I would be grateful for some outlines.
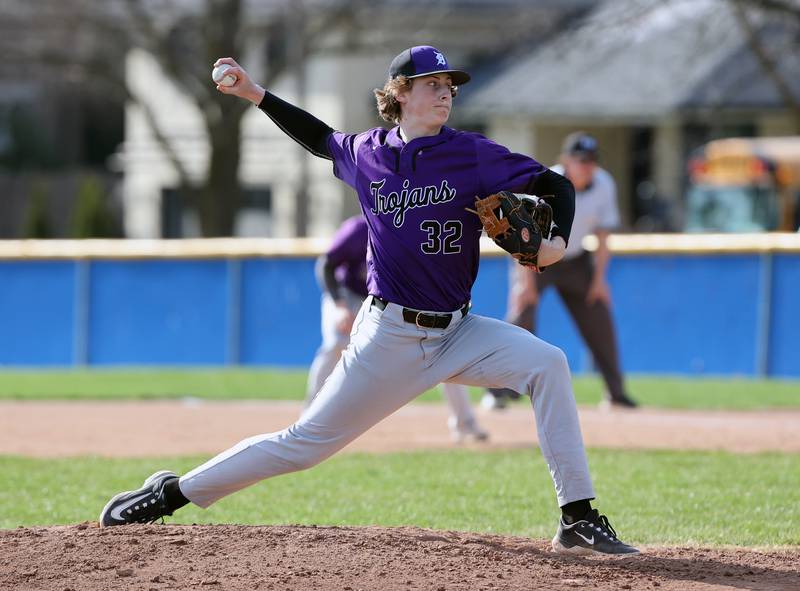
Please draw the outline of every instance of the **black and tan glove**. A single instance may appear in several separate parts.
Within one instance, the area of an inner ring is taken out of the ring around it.
[[[521,199],[509,191],[503,191],[475,201],[475,210],[488,236],[499,246],[511,254],[520,264],[538,268],[537,256],[543,239],[549,239],[552,225],[553,216],[551,207],[543,200]]]

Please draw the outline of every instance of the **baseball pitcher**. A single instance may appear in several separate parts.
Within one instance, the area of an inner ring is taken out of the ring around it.
[[[379,127],[355,135],[341,132],[263,89],[231,58],[220,58],[236,81],[230,86],[217,85],[218,91],[251,101],[275,122],[278,127],[316,156],[330,160],[335,175],[355,190],[368,227],[367,296],[354,321],[350,343],[312,403],[295,423],[283,430],[249,437],[182,476],[163,469],[146,479],[141,488],[115,495],[100,513],[102,526],[154,521],[190,502],[205,509],[221,498],[267,478],[312,467],[337,452],[368,429],[438,383],[449,382],[486,387],[510,388],[531,398],[542,454],[548,465],[561,515],[552,544],[554,551],[580,554],[629,555],[639,552],[619,539],[607,518],[590,505],[595,495],[583,444],[567,361],[563,352],[525,330],[502,321],[470,313],[470,294],[479,266],[479,238],[483,229],[523,264],[541,269],[557,263],[564,255],[574,215],[574,189],[568,180],[525,155],[517,154],[476,133],[459,131],[446,126],[459,87],[470,80],[468,73],[450,67],[442,52],[431,46],[417,46],[405,50],[392,61],[384,88],[375,91],[379,114],[394,125],[390,130]],[[534,207],[521,202],[515,194],[538,195],[551,204],[553,226],[543,235]]]

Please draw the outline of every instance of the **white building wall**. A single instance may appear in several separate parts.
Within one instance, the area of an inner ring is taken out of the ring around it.
[[[532,120],[528,117],[494,117],[489,123],[487,130],[487,137],[500,144],[512,151],[528,155],[535,158],[538,153],[537,148],[537,137],[534,131]]]
[[[161,237],[161,189],[178,185],[178,174],[152,134],[143,109],[137,103],[126,106],[126,136],[122,155],[125,169],[123,184],[126,236],[133,238],[148,238]],[[208,151],[201,115],[188,97],[169,81],[154,58],[143,50],[133,49],[126,58],[126,79],[132,93],[152,110],[162,132],[168,137],[180,160],[192,178],[201,178],[207,165]]]
[[[333,233],[342,219],[359,212],[358,202],[353,191],[333,176],[331,161],[304,154],[304,150],[275,126],[266,116],[254,107],[242,120],[243,147],[240,166],[240,178],[244,186],[270,186],[272,193],[272,211],[268,226],[271,236],[286,237],[294,235],[295,194],[300,178],[300,158],[309,157],[309,235],[327,236]],[[382,85],[391,55],[340,55],[320,56],[309,61],[306,72],[307,88],[304,108],[336,129],[348,132],[359,132],[381,124],[376,112],[372,89]],[[153,238],[161,235],[161,193],[163,188],[177,186],[178,175],[151,132],[141,108],[132,103],[126,110],[126,139],[123,152],[125,175],[123,185],[126,235],[133,238]],[[209,152],[202,117],[192,101],[163,75],[155,59],[142,50],[132,50],[127,59],[127,79],[132,92],[153,109],[160,128],[175,148],[181,161],[193,179],[198,180],[205,174]],[[269,90],[288,101],[297,104],[296,86],[292,78],[286,77]],[[253,224],[237,224],[241,227],[253,228]]]
[[[784,112],[774,112],[770,113],[762,113],[757,119],[758,135],[766,137],[779,136],[789,136],[798,135],[800,131],[796,126],[797,124],[796,118],[790,113]]]
[[[682,148],[683,140],[681,121],[676,118],[666,118],[655,127],[653,150],[653,174],[654,182],[657,192],[670,203],[677,227],[683,227],[684,204],[683,195],[683,177],[686,165]]]
[[[514,151],[529,155],[546,166],[551,166],[557,163],[563,142],[567,135],[578,130],[582,130],[595,136],[599,142],[601,159],[600,165],[608,170],[614,177],[618,187],[618,200],[624,224],[630,223],[627,214],[632,197],[629,190],[630,180],[630,135],[627,128],[621,125],[585,125],[578,121],[571,124],[564,122],[539,124],[534,118],[521,116],[517,117],[497,117],[492,119],[487,130],[487,136]]]

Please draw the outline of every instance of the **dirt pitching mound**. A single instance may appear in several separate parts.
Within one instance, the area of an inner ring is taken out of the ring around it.
[[[109,590],[199,590],[312,589],[329,590],[388,589],[461,590],[530,589],[611,589],[706,590],[726,589],[793,590],[800,588],[800,579],[796,567],[800,554],[797,550],[766,550],[645,547],[640,557],[625,559],[567,557],[550,553],[549,541],[414,528],[263,526],[201,526],[155,525],[100,529],[95,522],[75,526],[0,530],[0,589],[76,591]]]

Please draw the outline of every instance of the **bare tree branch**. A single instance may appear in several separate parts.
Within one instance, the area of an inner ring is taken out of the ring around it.
[[[141,109],[150,130],[159,146],[163,151],[179,178],[180,185],[187,188],[191,187],[195,184],[192,180],[186,168],[180,159],[176,150],[171,143],[162,130],[161,125],[156,116],[155,111],[147,101],[132,95],[132,97],[135,101],[137,106]]]
[[[786,106],[794,112],[796,129],[800,130],[800,100],[794,94],[787,81],[780,75],[777,62],[769,53],[762,43],[757,28],[751,21],[746,8],[748,0],[731,0],[733,9],[737,19],[744,33],[748,46],[759,62],[766,76],[772,81]]]
[[[778,13],[786,16],[790,16],[796,19],[800,19],[800,2],[797,0],[746,0],[742,3],[754,8],[761,9],[765,11]]]

